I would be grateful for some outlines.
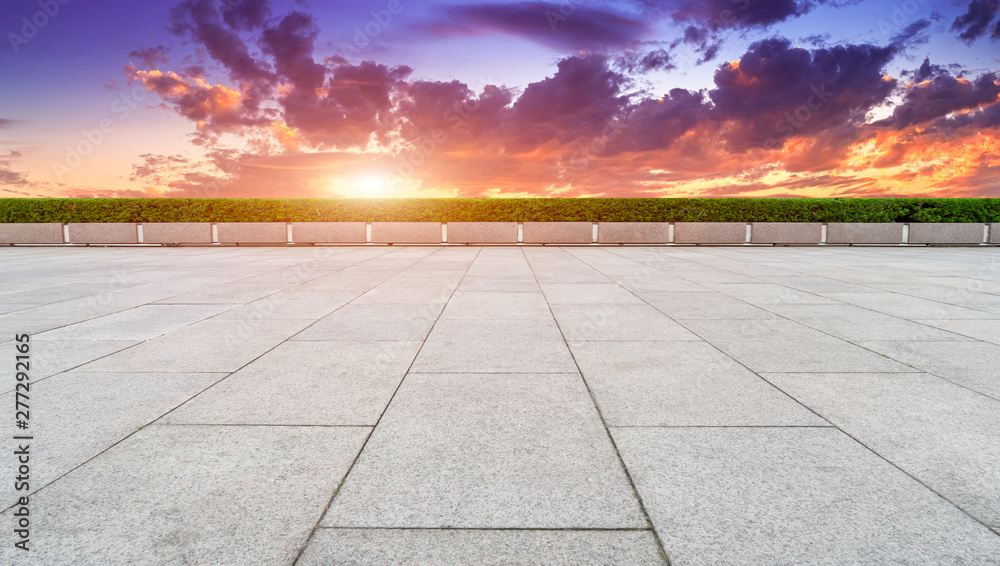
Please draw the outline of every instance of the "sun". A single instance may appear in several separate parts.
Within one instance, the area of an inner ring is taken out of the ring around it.
[[[382,196],[388,191],[389,187],[385,180],[378,176],[374,175],[365,175],[352,178],[348,181],[352,194],[359,197],[369,197]]]

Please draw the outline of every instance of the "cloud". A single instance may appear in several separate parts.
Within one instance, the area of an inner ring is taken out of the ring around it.
[[[385,136],[395,127],[397,118],[393,110],[393,96],[405,87],[404,79],[413,71],[407,66],[390,67],[370,61],[364,61],[357,65],[344,64],[335,68],[325,87],[325,91],[322,95],[313,90],[295,88],[280,99],[284,112],[284,120],[287,125],[295,129],[313,146],[323,148],[365,147],[373,136],[386,142]]]
[[[642,52],[628,51],[616,57],[614,61],[615,67],[623,72],[633,74],[643,74],[655,71],[665,71],[675,69],[676,67],[669,52],[663,49],[656,49],[650,51]]]
[[[179,166],[184,166],[190,163],[188,159],[180,155],[171,155],[141,154],[142,163],[138,165],[133,165],[133,169],[129,180],[136,181],[140,180],[144,182],[160,183],[165,175],[171,174]]]
[[[10,119],[0,118],[0,129],[1,129],[13,126],[14,124],[18,123],[18,120]]]
[[[647,26],[628,18],[608,23],[580,5],[564,19],[529,18],[563,6],[545,3],[436,7],[434,26],[452,9],[458,26],[446,33],[534,35],[570,30],[559,39],[545,39],[553,48],[568,49],[586,40],[580,26],[598,25],[590,44],[611,46],[608,51],[579,53],[562,58],[551,75],[531,83],[521,92],[495,85],[472,87],[463,81],[414,80],[412,69],[368,60],[355,63],[318,51],[319,31],[312,15],[298,10],[273,18],[266,2],[252,2],[239,17],[201,0],[187,0],[175,12],[176,30],[230,74],[229,81],[208,80],[204,66],[213,67],[207,59],[184,60],[182,71],[129,68],[128,75],[159,95],[171,109],[197,124],[196,143],[205,144],[202,161],[182,162],[180,156],[140,155],[131,178],[164,196],[348,196],[351,176],[386,175],[397,188],[428,195],[487,196],[530,194],[553,196],[635,196],[814,193],[826,186],[854,192],[882,191],[893,182],[926,188],[947,181],[960,186],[973,158],[994,163],[997,157],[985,130],[1000,124],[997,85],[984,75],[973,82],[927,60],[917,69],[904,71],[905,87],[883,71],[892,59],[921,40],[930,22],[922,20],[909,25],[887,45],[832,45],[823,35],[812,39],[822,48],[802,49],[779,37],[753,43],[736,61],[716,66],[713,87],[704,91],[673,88],[658,97],[643,89],[640,74],[674,67],[680,46],[691,46],[701,63],[714,57],[720,46],[720,27],[713,28],[705,10],[746,8],[747,13],[725,25],[735,29],[763,28],[809,10],[806,3],[672,2],[674,12],[655,12],[664,18],[684,7],[684,34],[671,43],[642,40]],[[875,126],[864,118],[895,94],[902,96],[891,116]],[[964,161],[953,156],[956,145],[983,148]],[[241,150],[221,146],[225,132],[244,138]],[[223,38],[210,48],[201,33],[221,29]],[[891,177],[879,177],[887,167],[901,167]],[[642,23],[656,20],[644,13]]]
[[[256,2],[240,3],[223,17],[218,8],[218,3],[213,0],[188,0],[171,9],[171,22],[170,31],[179,36],[187,37],[204,47],[210,57],[225,66],[233,79],[243,81],[257,81],[273,79],[273,74],[267,69],[265,64],[251,56],[245,42],[234,30],[243,30],[244,19],[231,14],[245,12],[244,4],[257,4]]]
[[[815,134],[833,128],[842,128],[850,125],[868,111],[885,100],[894,90],[897,81],[885,76],[883,69],[895,54],[895,48],[866,45],[844,45],[810,51],[792,47],[788,39],[772,38],[752,44],[747,52],[737,61],[720,66],[713,77],[717,86],[708,93],[714,107],[711,116],[714,120],[733,124],[727,131],[727,143],[734,149],[757,147],[777,148],[791,137]]]
[[[273,56],[277,73],[286,78],[298,89],[315,89],[322,86],[326,70],[324,66],[315,62],[313,58],[314,43],[319,31],[314,22],[312,16],[299,12],[292,12],[283,18],[276,27],[265,29],[262,34],[262,46],[265,52]]]
[[[627,132],[619,146],[621,150],[634,151],[646,151],[669,148],[676,140],[706,119],[711,109],[703,93],[690,91],[683,89],[672,89],[668,95],[655,99],[646,99],[637,104],[630,113],[623,129]]]
[[[935,76],[949,73],[949,71],[943,67],[930,63],[928,56],[917,70],[902,70],[901,75],[905,77],[912,77],[913,80],[917,82],[922,82]]]
[[[623,117],[629,105],[629,98],[622,89],[631,82],[625,75],[610,69],[606,57],[598,55],[582,55],[563,59],[557,65],[557,72],[544,80],[530,84],[513,104],[505,126],[509,147],[517,151],[528,151],[540,145],[554,141],[560,143],[600,136],[612,118]]]
[[[268,0],[240,0],[235,2],[231,0],[222,3],[220,11],[224,21],[231,29],[248,32],[263,28],[266,22],[271,17],[271,9]]]
[[[959,128],[972,127],[976,129],[996,128],[1000,128],[1000,102],[991,105],[972,112],[958,114],[938,119],[931,124],[935,131],[953,132],[952,131]]]
[[[939,67],[930,65],[929,59],[925,59],[920,68],[912,74],[920,82],[908,85],[902,103],[896,106],[891,116],[875,124],[881,126],[889,126],[895,129],[900,129],[932,120],[960,110],[975,109],[983,105],[997,102],[1000,95],[1000,82],[994,73],[985,73],[973,81],[962,78],[955,78]]]
[[[824,48],[828,46],[832,37],[830,33],[823,33],[821,34],[812,34],[801,38],[801,41],[817,47]]]
[[[890,44],[894,46],[898,49],[928,43],[930,39],[925,32],[933,23],[927,19],[922,19],[908,25],[890,40]]]
[[[340,179],[348,179],[353,175],[370,175],[384,167],[376,157],[355,152],[322,152],[264,156],[233,150],[226,150],[214,156],[224,162],[225,173],[215,174],[202,171],[185,170],[174,178],[165,182],[160,194],[165,197],[210,197],[243,198],[328,197],[338,195],[337,190],[344,190],[344,196],[349,196],[349,187],[338,186],[345,181],[331,182],[331,172]]]
[[[154,47],[147,47],[135,50],[129,53],[128,58],[142,64],[142,66],[152,69],[157,68],[158,64],[166,64],[170,61],[167,56],[168,48],[162,45]]]
[[[508,34],[539,43],[560,51],[620,49],[635,44],[651,31],[646,22],[628,17],[609,10],[584,6],[579,3],[515,2],[437,6],[433,11],[434,20],[421,25],[417,29],[437,35],[476,35],[494,32]]]
[[[261,115],[253,108],[248,108],[245,94],[222,85],[213,85],[200,78],[189,78],[170,71],[165,72],[157,70],[144,71],[131,67],[127,68],[130,80],[137,80],[148,90],[155,93],[172,106],[181,115],[197,124],[200,142],[204,143],[213,137],[225,132],[236,132],[247,126],[260,126],[270,123],[266,115]]]
[[[487,84],[478,95],[471,90],[468,85],[459,81],[442,82],[416,81],[405,86],[405,91],[398,105],[398,114],[400,118],[400,137],[412,146],[431,138],[437,148],[458,148],[470,143],[492,144],[498,141],[509,106],[513,100],[514,93],[508,89]]]
[[[971,43],[988,32],[990,25],[1000,12],[1000,0],[971,0],[965,13],[957,17],[952,24],[952,30],[961,32],[959,36],[962,40]],[[998,20],[991,33],[992,40],[1000,39],[1000,20]]]
[[[647,3],[649,5],[665,12],[674,20],[680,22],[687,22],[703,26],[713,31],[726,28],[743,28],[766,27],[804,14],[812,8],[812,2],[797,2],[793,0],[669,0],[665,2]]]
[[[5,167],[0,167],[0,185],[9,186],[25,186],[30,184],[26,177],[22,174],[11,170]]]

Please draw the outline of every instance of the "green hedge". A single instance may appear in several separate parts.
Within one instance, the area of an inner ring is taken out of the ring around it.
[[[0,199],[0,222],[125,222],[382,221],[720,221],[916,222],[1000,222],[1000,199],[938,199],[916,198],[868,199],[743,199],[640,198],[504,199],[109,199],[18,199]]]

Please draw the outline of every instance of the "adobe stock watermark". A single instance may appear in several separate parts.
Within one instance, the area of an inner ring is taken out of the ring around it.
[[[385,173],[385,179],[388,185],[393,187],[411,177],[449,140],[449,132],[456,133],[463,132],[472,133],[466,126],[467,122],[480,107],[482,101],[478,98],[468,98],[454,103],[442,114],[441,121],[447,127],[439,127],[432,129],[429,133],[414,140],[406,149],[402,157],[403,162],[396,166],[394,171]],[[492,83],[492,76],[477,79],[477,84],[487,85]]]
[[[405,154],[403,162],[396,167],[395,173],[388,173],[388,179],[393,185],[414,175],[417,169],[425,164],[449,138],[448,132],[443,128],[434,128],[430,133],[413,141]],[[478,110],[480,103],[479,99],[468,99],[455,103],[444,114],[442,119],[446,124],[450,124],[449,129],[453,131],[458,131],[474,112]]]
[[[877,23],[880,32],[884,40],[888,42],[894,37],[903,32],[904,27],[911,21],[922,5],[926,4],[929,0],[905,0],[900,4],[892,3],[892,13],[888,21],[884,19],[879,19]]]
[[[361,25],[354,27],[354,34],[350,42],[342,41],[337,42],[337,47],[348,54],[355,53],[370,46],[375,38],[381,35],[404,10],[405,6],[402,0],[389,0],[383,9],[369,11],[371,19]]]
[[[599,156],[605,152],[610,144],[617,140],[623,133],[625,129],[624,120],[615,118],[611,118],[606,121],[605,126],[602,130],[601,136],[592,140],[582,149],[574,151],[569,157],[569,162],[568,166],[564,167],[562,171],[574,171],[586,169],[589,165],[591,160]]]
[[[793,110],[786,113],[777,120],[774,126],[775,133],[780,135],[776,137],[769,137],[764,141],[763,148],[753,148],[750,152],[751,161],[762,161],[766,159],[768,151],[779,149],[783,146],[785,141],[796,135],[826,104],[836,93],[831,83],[824,81],[818,85],[810,85],[810,93],[804,102]]]
[[[66,154],[62,162],[52,161],[53,172],[59,182],[63,182],[65,175],[71,172],[83,163],[84,158],[90,156],[103,143],[107,136],[113,133],[118,127],[112,118],[103,118],[97,124],[95,128],[81,130],[79,139],[76,143],[65,146]],[[114,99],[110,106],[110,110],[119,122],[125,121],[146,97],[148,93],[142,85],[135,85],[132,90]]]
[[[37,4],[40,9],[30,16],[25,16],[21,18],[21,27],[18,31],[21,33],[9,32],[7,38],[15,54],[19,54],[21,46],[26,45],[37,36],[41,29],[48,25],[50,21],[60,13],[61,7],[67,5],[72,0],[38,0]]]
[[[584,0],[564,0],[558,5],[558,10],[548,9],[544,12],[547,21],[554,32],[559,24],[566,21],[575,13],[579,5],[583,4]]]

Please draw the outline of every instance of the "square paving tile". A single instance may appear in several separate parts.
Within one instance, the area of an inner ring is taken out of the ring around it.
[[[350,341],[377,340],[400,341],[424,340],[445,305],[441,304],[362,304],[350,303],[329,314],[294,336],[291,340],[346,340]]]
[[[665,314],[676,320],[689,319],[719,320],[732,319],[759,319],[778,318],[775,314],[742,301],[717,292],[711,293],[638,293],[638,296]]]
[[[32,558],[41,564],[80,564],[185,564],[200,563],[262,565],[291,564],[315,525],[338,484],[371,429],[362,428],[294,427],[239,427],[150,425],[31,498]],[[0,562],[14,565],[22,552],[9,544],[0,546]],[[9,522],[12,509],[2,513]]]
[[[511,319],[534,320],[551,320],[552,316],[543,294],[539,292],[529,293],[475,292],[458,290],[451,298],[442,314],[442,319]]]
[[[405,282],[387,282],[367,292],[356,299],[354,304],[381,303],[424,303],[429,304],[446,303],[455,291],[457,284],[447,284],[432,282],[428,283]]]
[[[458,288],[460,292],[523,292],[530,293],[542,291],[534,277],[501,277],[479,276],[469,275],[463,279]]]
[[[553,320],[491,320],[443,319],[438,321],[412,366],[413,372],[485,372],[577,372],[576,368],[558,328]]]
[[[290,290],[276,293],[249,303],[231,309],[216,317],[221,320],[232,319],[310,319],[317,320],[327,315],[358,297],[360,293],[329,291],[298,291]]]
[[[32,381],[38,381],[68,370],[73,369],[112,354],[126,349],[139,343],[135,341],[51,341],[31,340],[29,354],[29,376]],[[3,392],[14,390],[16,382],[15,374],[11,372],[3,372]],[[13,352],[13,341],[5,344],[12,348],[8,351]]]
[[[945,341],[964,341],[970,339],[959,334],[949,332],[927,325],[848,304],[818,305],[768,305],[764,308],[792,320],[841,339],[854,342],[869,340]]]
[[[261,298],[291,286],[287,283],[270,283],[264,284],[242,283],[230,283],[222,286],[204,288],[158,301],[161,304],[245,304]]]
[[[303,566],[337,564],[423,564],[446,565],[575,564],[636,564],[663,565],[664,561],[651,531],[545,531],[541,530],[341,529],[322,528],[316,532],[298,563]]]
[[[27,432],[36,438],[31,453],[31,492],[35,491],[136,431],[138,427],[148,424],[224,377],[226,374],[196,373],[192,374],[172,373],[80,373],[66,372],[32,384],[29,392],[30,428]],[[3,482],[0,486],[0,501],[4,509],[15,500],[14,482]],[[2,443],[3,453],[12,454],[19,442],[6,435]],[[16,475],[14,458],[7,458],[0,466],[10,478]],[[0,396],[7,406],[13,407],[15,402],[13,391]]]
[[[991,343],[977,342],[925,342],[913,343],[901,341],[883,341],[881,342],[862,342],[861,345],[891,358],[946,379],[1000,400],[1000,346]]]
[[[651,275],[641,271],[623,277],[615,278],[615,282],[630,291],[637,293],[655,292],[660,293],[691,293],[695,292],[710,293],[715,292],[711,288],[674,276],[662,274],[658,275]]]
[[[959,306],[974,308],[978,305],[1000,305],[1000,294],[985,293],[979,291],[925,283],[893,283],[891,284],[873,284],[869,286],[880,290],[912,296]]]
[[[768,282],[803,291],[810,293],[839,293],[870,292],[873,290],[864,286],[823,277],[796,275],[794,276],[762,276],[761,279]]]
[[[986,311],[968,308],[901,294],[885,292],[873,293],[823,293],[824,296],[872,310],[911,320],[934,319],[995,319],[997,315]]]
[[[233,372],[285,340],[312,322],[308,320],[205,320],[85,365],[76,369],[86,372]]]
[[[616,426],[829,426],[829,424],[789,397],[709,344],[684,342],[570,342],[571,349],[608,424]]]
[[[462,374],[428,375],[412,374],[407,377],[321,524],[327,527],[570,528],[642,528],[646,524],[624,472],[579,375],[501,374]]]
[[[856,345],[833,337],[789,320],[690,320],[682,322],[688,329],[754,371],[763,372],[896,372],[917,371],[912,368]]]
[[[835,301],[826,297],[780,285],[767,283],[743,284],[712,284],[708,285],[711,289],[728,295],[747,303],[756,305],[789,304],[812,304],[835,303]]]
[[[613,428],[613,436],[672,564],[688,565],[835,564],[991,564],[1000,553],[1000,537],[835,428]]]
[[[1000,526],[1000,419],[1000,402],[927,374],[765,374],[766,378],[801,402],[819,413],[876,452],[985,523],[996,527]]]
[[[608,277],[593,269],[576,263],[565,266],[533,263],[532,270],[539,283],[548,285],[553,284],[611,284],[612,282]]]
[[[917,321],[922,324],[942,329],[952,333],[1000,345],[1000,319],[996,320],[927,320]]]
[[[99,317],[39,334],[35,337],[40,340],[127,340],[144,341],[166,334],[202,320],[216,316],[230,309],[230,305],[145,305]]]
[[[165,423],[305,425],[375,425],[420,347],[421,342],[402,342],[298,341],[280,345],[165,417]]]
[[[552,305],[551,309],[554,316],[567,340],[677,340],[700,341],[698,337],[670,318],[649,305],[641,304],[602,304],[600,305]]]
[[[543,284],[541,286],[548,302],[553,305],[560,304],[577,304],[642,303],[640,299],[624,288],[616,284]]]

